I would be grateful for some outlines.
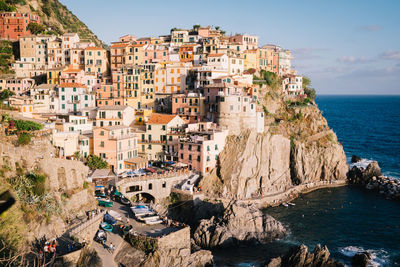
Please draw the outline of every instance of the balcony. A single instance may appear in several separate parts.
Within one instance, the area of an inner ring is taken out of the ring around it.
[[[165,140],[145,140],[141,139],[137,142],[143,144],[165,144],[168,142]]]
[[[68,100],[67,103],[70,104],[79,104],[80,102],[80,100]]]

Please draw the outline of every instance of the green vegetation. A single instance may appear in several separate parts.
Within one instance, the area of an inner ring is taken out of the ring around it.
[[[94,155],[89,155],[87,159],[87,163],[88,167],[92,170],[97,169],[107,169],[108,167],[108,163],[98,156]]]
[[[28,28],[32,34],[36,34],[35,35],[44,33],[46,29],[47,28],[43,25],[39,24],[35,22],[31,22],[28,26]]]
[[[174,192],[171,192],[168,198],[169,198],[169,201],[173,204],[174,204],[180,201],[181,200],[180,195]]]
[[[14,58],[13,50],[13,46],[12,42],[4,40],[3,40],[1,41],[0,42],[0,74],[6,74],[15,73],[11,69],[11,63],[13,62]]]
[[[26,145],[30,143],[31,139],[31,138],[30,134],[26,133],[21,133],[18,137],[18,144],[22,145]]]
[[[11,96],[15,95],[15,93],[7,89],[0,92],[0,101],[6,100],[7,99]]]
[[[157,239],[149,237],[136,235],[129,234],[127,237],[128,240],[127,241],[134,247],[145,252],[147,254],[151,253],[157,250],[158,246],[157,241]]]
[[[35,122],[22,120],[14,120],[15,124],[15,128],[16,127],[18,131],[34,131],[41,130],[43,127],[43,125]]]
[[[10,1],[6,1],[2,0],[0,2],[0,11],[10,12],[15,11],[15,7],[12,6],[7,3]]]
[[[315,100],[316,95],[316,91],[315,89],[310,87],[311,85],[311,81],[308,77],[304,76],[303,79],[303,86],[304,92],[307,96],[307,98],[313,101]]]

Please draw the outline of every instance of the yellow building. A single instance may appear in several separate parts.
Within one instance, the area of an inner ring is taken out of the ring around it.
[[[63,68],[62,67],[60,68],[56,68],[47,70],[47,84],[60,84],[60,79]]]
[[[244,70],[252,69],[256,69],[257,67],[257,57],[258,49],[254,49],[250,50],[245,50],[243,54],[244,58]]]
[[[125,91],[125,103],[130,106],[138,110],[143,109],[150,109],[154,108],[155,103],[154,80],[154,65],[146,65],[144,66],[126,66],[122,68],[122,76],[121,74],[122,86]],[[117,83],[121,81],[113,81]]]
[[[138,110],[135,112],[136,124],[137,125],[145,125],[145,124],[148,120],[151,115],[152,115],[153,111],[152,109],[140,109],[142,110]]]
[[[128,65],[139,65],[144,64],[144,48],[145,44],[130,44],[130,45],[126,47],[125,55],[124,56],[125,58],[124,63]]]
[[[98,47],[87,47],[85,50],[85,59],[84,57],[85,65],[85,73],[88,75],[98,75],[107,76],[108,72],[108,64],[109,66],[108,54],[106,50],[102,48]]]

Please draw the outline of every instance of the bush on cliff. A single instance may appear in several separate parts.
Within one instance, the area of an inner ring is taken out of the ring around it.
[[[26,145],[30,143],[31,139],[31,138],[30,134],[26,133],[21,133],[18,137],[18,144],[21,145]]]
[[[87,159],[87,163],[88,167],[92,170],[99,169],[107,169],[108,167],[108,163],[98,156],[94,155],[89,155]]]
[[[20,131],[34,131],[41,130],[43,127],[43,125],[35,122],[22,120],[15,120],[15,127]]]

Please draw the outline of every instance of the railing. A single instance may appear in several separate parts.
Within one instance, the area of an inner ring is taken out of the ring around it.
[[[194,172],[187,170],[189,169],[183,169],[185,170],[173,171],[169,171],[162,174],[152,173],[145,174],[140,176],[130,177],[126,177],[124,178],[120,176],[118,178],[120,179],[118,183],[118,187],[119,186],[129,183],[129,182],[144,181],[151,179],[162,179],[175,177],[179,176],[186,175],[190,176]]]
[[[83,230],[87,228],[91,225],[95,223],[98,223],[99,220],[101,220],[106,212],[107,211],[101,211],[101,212],[85,222],[77,226],[69,231],[69,236],[71,237],[79,233]]]

